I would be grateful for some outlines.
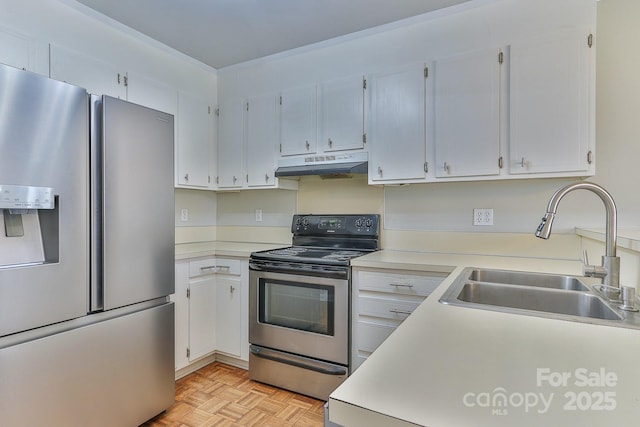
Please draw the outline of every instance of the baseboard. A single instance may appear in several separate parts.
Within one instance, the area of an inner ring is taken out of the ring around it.
[[[236,357],[225,354],[214,352],[195,361],[187,366],[180,369],[175,372],[175,379],[177,380],[186,376],[216,361],[230,365],[242,369],[248,370],[248,361],[243,360]]]

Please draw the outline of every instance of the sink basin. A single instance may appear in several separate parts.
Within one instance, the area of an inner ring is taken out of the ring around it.
[[[551,318],[579,322],[640,329],[640,314],[621,310],[605,298],[595,292],[589,285],[597,283],[595,279],[566,275],[472,268],[465,268],[452,283],[442,296],[439,302],[444,304],[523,315]]]
[[[621,320],[622,318],[597,296],[586,292],[571,292],[501,284],[487,283],[465,283],[457,297],[458,300],[470,303],[537,311],[567,315],[612,320]]]
[[[471,281],[486,282],[527,286],[569,290],[580,291],[590,291],[589,287],[579,278],[573,276],[536,273],[503,270],[481,269],[473,269],[467,279]]]

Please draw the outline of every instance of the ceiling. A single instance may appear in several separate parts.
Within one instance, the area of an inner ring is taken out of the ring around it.
[[[81,3],[117,21],[164,44],[217,69],[299,47],[400,20],[464,2],[470,0],[132,0],[124,1],[102,0],[76,0]]]

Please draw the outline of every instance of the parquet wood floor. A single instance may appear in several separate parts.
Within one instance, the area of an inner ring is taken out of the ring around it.
[[[176,381],[176,402],[167,410],[146,423],[141,427],[238,427],[242,426],[271,427],[323,427],[324,415],[323,409],[324,402],[250,380],[246,370],[215,362]]]

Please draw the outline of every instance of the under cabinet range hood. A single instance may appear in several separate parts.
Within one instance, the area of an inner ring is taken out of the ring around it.
[[[359,152],[357,153],[323,154],[295,157],[284,158],[279,160],[277,169],[275,173],[275,177],[296,177],[309,175],[328,176],[346,176],[354,174],[366,174],[368,171],[368,157],[366,152]]]

